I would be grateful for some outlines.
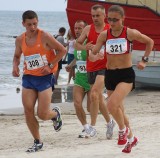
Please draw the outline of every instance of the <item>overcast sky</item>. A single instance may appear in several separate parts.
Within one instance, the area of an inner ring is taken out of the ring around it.
[[[66,0],[0,0],[0,10],[4,10],[17,11],[31,10],[38,11],[64,11],[64,13],[67,5],[67,2],[64,1]]]

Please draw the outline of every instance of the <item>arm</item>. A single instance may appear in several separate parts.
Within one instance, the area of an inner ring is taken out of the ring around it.
[[[42,32],[42,42],[45,48],[45,49],[50,50],[54,50],[58,51],[58,52],[53,60],[54,61],[52,61],[48,64],[52,64],[53,66],[53,67],[61,60],[64,55],[65,55],[66,51],[65,47],[54,38],[51,34],[44,32]],[[51,69],[49,65],[47,65],[43,67],[42,72],[45,75],[49,74],[51,71]]]
[[[49,64],[53,64],[54,65],[59,62],[66,53],[66,51],[65,47],[54,38],[49,33],[45,33],[45,31],[42,38],[44,44],[45,42],[46,47],[49,49],[54,49],[58,51],[57,55],[56,56],[52,62]]]
[[[13,59],[13,66],[12,75],[15,77],[19,77],[20,76],[20,72],[19,68],[20,60],[22,52],[21,47],[21,37],[20,36],[16,38],[15,45],[15,51]]]
[[[135,40],[139,42],[144,43],[146,46],[144,56],[147,57],[149,56],[152,50],[154,45],[154,41],[152,39],[145,35],[134,29],[128,29],[128,39],[131,40]],[[144,61],[140,61],[137,65],[138,69],[142,69],[141,70],[145,68],[146,64]]]
[[[145,35],[141,33],[137,30],[133,29],[128,29],[128,38],[132,40],[131,41],[135,40],[139,42],[143,43],[147,46],[146,47],[145,51],[144,56],[147,56],[147,58],[150,54],[153,48],[154,42],[152,39]]]
[[[104,53],[100,52],[101,47],[103,46],[106,40],[107,31],[102,31],[104,32],[101,32],[97,40],[96,44],[93,48],[91,52],[89,54],[89,60],[93,62],[97,60],[105,58],[104,57]]]
[[[65,67],[66,71],[69,72],[70,71],[72,67],[76,65],[76,59],[74,57],[74,59],[70,64]]]

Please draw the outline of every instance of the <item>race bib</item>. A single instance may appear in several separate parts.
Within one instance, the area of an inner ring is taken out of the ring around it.
[[[124,38],[118,38],[116,39],[111,39],[106,41],[106,52],[109,54],[124,54],[127,50],[127,40]]]
[[[44,63],[40,55],[41,54],[34,54],[36,55],[25,56],[24,59],[27,66],[28,71],[29,70],[32,70],[43,67],[44,65]]]
[[[86,61],[78,61],[76,62],[77,66],[77,70],[81,73],[86,73]]]

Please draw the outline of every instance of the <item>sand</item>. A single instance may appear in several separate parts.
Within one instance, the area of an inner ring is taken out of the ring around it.
[[[152,158],[160,158],[160,133],[159,135],[160,127],[160,89],[141,88],[134,91],[126,98],[125,102],[126,112],[130,119],[130,124],[132,128],[135,135],[139,138],[139,142],[137,146],[133,148],[131,154],[126,154],[121,152],[122,149],[117,146],[118,129],[117,124],[114,130],[114,135],[112,140],[107,140],[105,136],[106,128],[105,122],[101,114],[99,114],[96,127],[98,134],[95,138],[84,139],[76,138],[82,129],[82,127],[75,114],[73,103],[57,103],[51,106],[57,105],[61,107],[63,115],[63,129],[59,132],[55,132],[52,126],[52,121],[40,121],[40,129],[41,137],[43,141],[44,145],[43,150],[38,152],[29,154],[24,151],[33,144],[33,139],[30,134],[26,125],[24,117],[22,108],[19,115],[17,109],[15,115],[11,114],[5,115],[1,114],[0,119],[0,158],[53,158],[51,157],[60,158]],[[90,117],[91,116],[87,115],[88,122],[90,122]],[[8,114],[14,109],[8,110]]]

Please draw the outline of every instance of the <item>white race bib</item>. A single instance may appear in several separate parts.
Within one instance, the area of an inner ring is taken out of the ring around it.
[[[76,62],[77,66],[77,70],[81,73],[86,73],[86,61],[78,61]]]
[[[122,54],[126,53],[127,49],[127,40],[124,38],[119,38],[115,39],[110,39],[106,41],[106,52],[109,54]]]
[[[32,70],[43,67],[44,65],[44,63],[42,59],[40,54],[34,54],[36,55],[25,56],[24,59],[27,66],[28,71],[29,70]]]

